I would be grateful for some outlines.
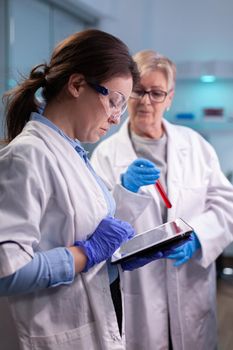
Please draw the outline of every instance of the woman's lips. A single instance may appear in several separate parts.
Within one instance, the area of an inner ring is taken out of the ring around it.
[[[141,110],[140,110],[136,113],[141,114],[145,114],[143,115],[150,114],[150,113],[149,111]]]
[[[101,135],[102,134],[106,134],[108,131],[108,129],[100,128]]]

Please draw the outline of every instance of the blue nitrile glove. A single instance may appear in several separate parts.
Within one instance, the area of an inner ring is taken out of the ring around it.
[[[143,158],[139,158],[132,163],[131,163],[124,174],[121,175],[121,180],[123,188],[124,187],[128,190],[132,192],[138,192],[139,188],[142,186],[154,184],[157,179],[158,179],[160,175],[160,171],[153,162]]]
[[[140,257],[134,257],[125,262],[122,262],[121,265],[122,269],[126,271],[131,271],[135,269],[139,268],[151,262],[159,259],[166,258],[171,254],[173,253],[174,249],[182,244],[185,244],[182,242],[178,242],[173,247],[169,248],[159,251],[146,255],[148,256]]]
[[[147,256],[141,257],[134,257],[130,259],[125,262],[121,263],[122,269],[131,271],[135,269],[139,268],[155,260],[161,259],[164,258],[169,258],[175,251],[175,249],[185,244],[189,241],[193,241],[192,240],[191,234],[189,237],[185,238],[185,240],[181,240],[173,244],[173,242],[170,248],[168,247],[156,252],[148,254]]]
[[[105,217],[100,223],[94,232],[91,237],[86,240],[80,241],[76,241],[73,245],[81,247],[84,251],[87,257],[87,263],[83,272],[87,272],[94,265],[110,258],[115,251],[119,248],[122,243],[133,237],[135,232],[131,225],[127,222],[116,219],[112,217]]]
[[[121,263],[121,266],[124,271],[131,271],[135,269],[139,268],[155,260],[157,260],[165,257],[163,253],[164,252],[157,252],[145,257],[135,257],[127,261]]]
[[[177,267],[185,263],[190,259],[192,258],[192,257],[201,246],[199,241],[195,233],[196,232],[192,232],[188,241],[182,245],[171,250],[171,254],[168,255],[167,258],[176,260],[173,266]]]

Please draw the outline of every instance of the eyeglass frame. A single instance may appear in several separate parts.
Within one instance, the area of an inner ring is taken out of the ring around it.
[[[123,115],[127,108],[127,101],[125,97],[121,92],[112,90],[102,85],[88,81],[86,79],[86,83],[94,90],[98,93],[102,95],[103,96],[107,96],[112,92],[116,93],[122,96],[124,102],[122,106],[124,106],[124,107],[119,114],[115,115],[111,115],[111,118],[116,121]],[[124,105],[125,103],[125,107]],[[117,108],[116,106],[115,108]],[[104,107],[105,109],[105,106]]]
[[[133,96],[132,95],[135,91],[132,91],[131,95],[130,94],[130,98],[137,99],[142,99],[147,93],[149,97],[149,98],[152,104],[153,103],[163,103],[166,99],[169,94],[173,89],[168,90],[170,91],[164,91],[159,89],[155,90],[157,89],[147,91],[147,90],[142,89],[140,90],[143,94],[142,95],[137,97]],[[151,97],[151,92],[159,92],[164,94],[163,100],[159,101],[152,100],[154,99],[152,98]]]

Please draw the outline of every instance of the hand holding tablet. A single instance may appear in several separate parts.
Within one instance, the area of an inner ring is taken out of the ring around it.
[[[166,223],[155,228],[151,230],[143,232],[138,234],[118,248],[113,255],[111,260],[112,264],[116,264],[121,263],[128,261],[135,261],[135,258],[144,258],[154,260],[164,257],[170,253],[171,248],[180,245],[188,239],[190,235],[193,231],[193,228],[180,218],[176,219],[176,220]],[[161,253],[166,254],[161,257]],[[156,255],[153,257],[154,253]],[[148,263],[148,261],[144,263]]]

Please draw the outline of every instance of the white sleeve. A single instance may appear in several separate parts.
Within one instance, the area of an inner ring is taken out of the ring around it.
[[[35,172],[32,164],[28,161],[23,156],[3,153],[0,157],[0,278],[11,274],[29,262],[34,255],[33,250],[33,246],[37,245],[40,239],[40,223],[42,207],[41,185],[39,176]]]
[[[205,268],[209,266],[223,251],[233,240],[233,187],[221,171],[217,156],[214,150],[211,151],[211,166],[212,171],[210,176],[206,198],[206,208],[202,213],[189,221],[190,225],[194,228],[202,247],[202,251],[199,262]]]
[[[116,212],[115,216],[120,219],[127,221],[133,225],[134,223],[143,212],[153,199],[149,196],[144,193],[134,193],[124,188],[121,184],[121,180],[119,175],[116,175],[113,165],[112,161],[109,157],[102,149],[102,145],[99,145],[94,151],[91,158],[91,162],[93,167],[96,172],[102,179],[108,188],[112,193],[116,203]]]
[[[0,278],[5,277],[12,274],[13,273],[18,269],[27,264],[32,259],[32,255],[24,249],[24,247],[20,245],[18,245],[18,242],[11,241],[7,241],[5,242],[1,242],[0,245]]]

